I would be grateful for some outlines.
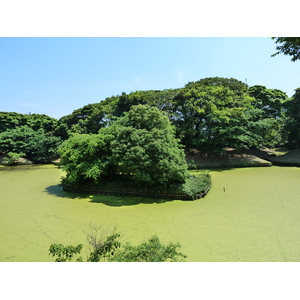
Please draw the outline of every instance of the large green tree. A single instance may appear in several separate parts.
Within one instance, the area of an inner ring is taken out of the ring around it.
[[[251,102],[253,108],[247,112],[249,123],[248,127],[253,136],[255,136],[255,142],[253,146],[260,147],[262,146],[273,147],[277,145],[284,144],[286,141],[284,126],[286,118],[286,107],[289,99],[285,93],[277,89],[268,89],[264,86],[256,85],[249,88],[249,94],[254,98]]]
[[[244,83],[237,82],[237,88],[232,88],[230,86],[224,86],[224,81],[217,78],[214,81],[213,78],[202,84],[200,81],[193,84],[189,83],[186,88],[182,89],[175,99],[174,112],[174,122],[179,136],[187,147],[193,147],[210,151],[218,151],[225,147],[233,147],[238,148],[247,147],[250,142],[250,138],[246,129],[247,121],[245,112],[251,105],[251,98],[245,91]],[[235,82],[231,79],[230,83]]]
[[[66,173],[64,180],[64,184],[75,184],[92,183],[96,184],[100,181],[112,174],[116,174],[114,165],[111,163],[112,159],[111,154],[111,137],[106,131],[105,133],[93,134],[73,134],[68,140],[64,141],[59,150],[61,162],[60,163]]]
[[[175,132],[168,118],[162,114],[158,108],[145,105],[138,105],[132,107],[129,112],[125,113],[123,117],[118,118],[112,125],[100,129],[98,134],[75,134],[65,141],[60,149],[61,160],[61,164],[66,172],[65,183],[72,184],[91,182],[96,183],[102,180],[115,176],[119,176],[136,184],[145,186],[162,185],[166,185],[176,182],[184,182],[188,175],[187,166],[184,153],[175,137]]]
[[[132,107],[130,111],[116,121],[111,127],[115,137],[111,144],[114,161],[119,172],[132,179],[135,183],[150,186],[159,184],[166,185],[175,182],[184,182],[188,175],[184,152],[181,148],[178,141],[175,137],[175,131],[169,120],[158,108],[147,105],[138,105]]]

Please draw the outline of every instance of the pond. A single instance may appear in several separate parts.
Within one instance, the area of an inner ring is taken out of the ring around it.
[[[181,251],[188,255],[187,261],[195,262],[252,261],[300,261],[300,168],[292,167],[262,167],[212,171],[212,188],[205,198],[193,201],[166,201],[158,199],[150,199],[98,195],[96,196],[65,193],[59,184],[62,171],[53,165],[34,166],[0,167],[0,234],[1,240],[0,261],[30,261],[55,261],[48,253],[49,246],[53,243],[72,244],[86,243],[85,232],[91,223],[111,229],[115,226],[120,233],[124,242],[141,243],[156,233],[163,243],[178,242],[182,245]],[[82,253],[85,258],[85,249]]]

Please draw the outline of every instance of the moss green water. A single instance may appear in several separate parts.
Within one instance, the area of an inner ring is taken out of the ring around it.
[[[61,170],[50,165],[0,168],[0,236],[1,240],[0,253],[0,261],[54,261],[47,253],[51,243],[75,244],[85,242],[85,235],[83,231],[87,229],[90,223],[111,227],[116,226],[123,237],[123,241],[139,243],[156,233],[163,242],[180,242],[182,246],[181,250],[188,255],[187,261],[300,261],[300,168],[286,167],[247,168],[212,172],[213,187],[205,198],[194,201],[162,201],[123,197],[82,195],[65,193],[58,184],[61,176]]]

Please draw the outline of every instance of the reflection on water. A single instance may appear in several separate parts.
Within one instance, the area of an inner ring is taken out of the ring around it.
[[[80,198],[84,199],[89,198],[91,203],[99,203],[104,204],[110,206],[115,206],[119,207],[124,206],[128,206],[140,204],[145,204],[164,203],[168,201],[173,201],[171,200],[162,199],[156,198],[132,197],[126,196],[122,196],[100,195],[95,195],[76,193],[65,192],[61,185],[53,185],[46,188],[46,192],[57,197],[76,199]]]

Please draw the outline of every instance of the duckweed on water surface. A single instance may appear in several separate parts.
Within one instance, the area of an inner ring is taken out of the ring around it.
[[[80,243],[86,243],[85,231],[91,223],[105,226],[111,228],[115,226],[122,235],[122,240],[137,244],[156,234],[162,242],[178,242],[182,245],[181,251],[187,255],[187,261],[300,261],[300,184],[300,168],[292,167],[272,167],[252,168],[212,171],[212,188],[205,198],[193,201],[189,201],[120,197],[116,196],[72,194],[63,191],[59,184],[62,171],[53,165],[0,168],[0,235],[1,239],[0,254],[0,261],[53,261],[48,251],[50,244],[59,243],[76,245]]]

